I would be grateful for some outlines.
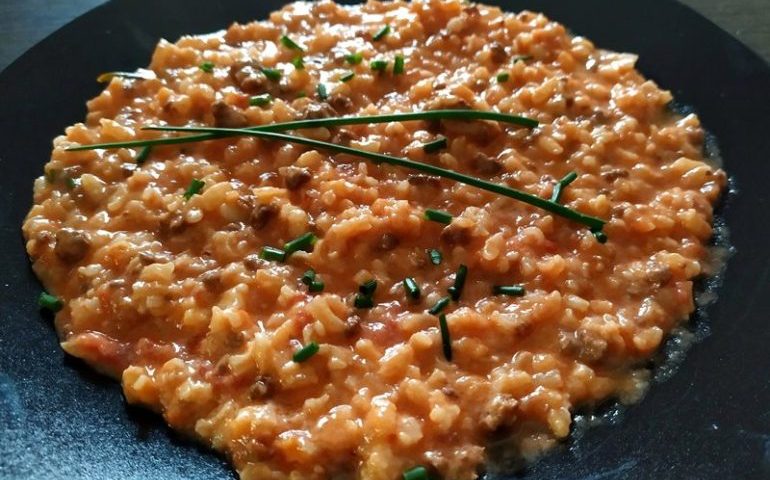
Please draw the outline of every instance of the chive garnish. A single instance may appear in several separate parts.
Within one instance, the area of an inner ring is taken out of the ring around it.
[[[206,183],[198,179],[192,179],[191,183],[183,195],[186,200],[190,200],[191,197],[195,195],[200,193]]]
[[[372,36],[373,41],[378,41],[382,39],[386,36],[391,32],[391,28],[389,25],[385,25],[385,26],[375,33],[373,37]]]
[[[340,77],[339,80],[344,83],[345,83],[349,81],[355,77],[355,73],[353,72],[348,72]]]
[[[520,61],[527,61],[532,59],[533,57],[530,55],[518,55],[513,58],[513,62],[514,64]]]
[[[403,284],[406,291],[408,297],[414,300],[418,300],[421,296],[421,292],[420,288],[415,279],[411,277],[408,277],[403,280]]]
[[[104,83],[109,82],[112,78],[117,77],[130,79],[141,80],[149,80],[153,78],[143,74],[131,72],[114,71],[112,72],[106,72],[99,75],[96,80],[100,83]]]
[[[316,278],[316,272],[312,269],[313,268],[309,269],[302,275],[301,280],[303,284],[310,286]]]
[[[591,232],[595,237],[598,242],[602,244],[606,243],[608,239],[607,235],[602,231],[599,229],[591,229]]]
[[[273,68],[261,68],[261,72],[270,80],[275,81],[279,81],[282,77],[282,73],[280,70]]]
[[[207,73],[212,73],[214,70],[214,65],[212,62],[208,61],[203,61],[199,66],[200,70]]]
[[[497,74],[496,79],[498,83],[503,83],[508,81],[511,75],[507,72],[502,72]]]
[[[303,250],[307,251],[317,241],[317,237],[311,232],[308,232],[288,242],[284,245],[283,250],[287,257],[293,253],[298,251]]]
[[[355,53],[349,54],[344,57],[346,62],[352,65],[356,65],[360,64],[363,60],[363,56],[361,53],[357,52]]]
[[[63,308],[63,302],[57,297],[46,292],[42,292],[39,297],[38,302],[39,307],[49,311],[55,313]]]
[[[305,49],[290,38],[285,34],[281,36],[280,41],[282,45],[291,50],[304,51]]]
[[[295,56],[291,61],[292,65],[298,70],[303,70],[304,68],[304,60],[302,56]]]
[[[323,281],[319,280],[314,280],[309,286],[309,291],[312,292],[319,292],[323,291],[325,287],[325,283]]]
[[[411,468],[403,473],[403,480],[428,480],[428,474],[426,468],[421,466]]]
[[[554,187],[551,199],[552,202],[557,203],[559,202],[564,188],[574,181],[578,177],[577,172],[571,171],[560,180]]]
[[[424,215],[426,219],[436,222],[444,224],[450,224],[453,218],[451,214],[447,212],[438,210],[430,209],[426,209]]]
[[[269,94],[262,94],[260,95],[252,96],[249,100],[249,105],[254,106],[259,106],[261,107],[269,105],[273,101],[273,97]]]
[[[77,180],[71,177],[67,177],[65,180],[65,182],[66,186],[70,189],[73,189],[77,187]]]
[[[150,146],[145,146],[138,152],[135,158],[135,161],[137,165],[141,165],[145,163],[145,162],[148,158],[151,152],[152,147]]]
[[[264,260],[283,262],[285,261],[287,255],[285,251],[279,248],[274,247],[270,246],[266,246],[262,248],[259,257]]]
[[[442,137],[433,141],[423,144],[423,151],[429,154],[434,153],[446,148],[448,143],[446,137]]]
[[[445,357],[447,361],[452,361],[452,347],[450,334],[445,314],[441,314],[439,317],[439,323],[441,334],[444,357]]]
[[[388,60],[377,59],[379,60],[373,60],[370,64],[370,68],[374,71],[384,72],[387,68],[388,64]]]
[[[306,361],[317,353],[318,353],[320,346],[315,342],[311,342],[306,345],[298,350],[293,354],[293,361],[299,363]]]
[[[456,272],[453,286],[448,288],[448,292],[454,301],[458,301],[461,295],[467,276],[468,269],[466,265],[461,264]]]
[[[436,302],[428,311],[429,314],[435,315],[439,314],[445,308],[449,305],[451,299],[447,296],[448,297],[443,297]]]
[[[317,94],[319,98],[319,99],[324,101],[328,99],[329,97],[326,85],[322,83],[319,83],[316,88]]]
[[[438,265],[440,264],[442,260],[442,256],[441,252],[435,249],[429,249],[428,251],[428,255],[430,260],[433,265]]]
[[[393,71],[394,76],[395,75],[399,75],[404,73],[405,69],[405,59],[403,55],[399,54],[395,56]]]
[[[378,285],[377,281],[374,279],[370,279],[359,286],[359,290],[360,294],[368,296],[372,296],[376,290]]]
[[[354,307],[361,309],[366,309],[373,308],[374,304],[374,301],[372,296],[365,295],[361,294],[356,294],[354,301]]]
[[[495,285],[493,288],[493,294],[496,295],[519,296],[525,295],[526,291],[523,285],[511,285],[507,286]]]

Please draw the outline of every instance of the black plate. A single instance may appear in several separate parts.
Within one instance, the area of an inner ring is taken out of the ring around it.
[[[594,428],[542,460],[518,478],[603,479],[651,478],[680,479],[770,478],[770,243],[770,209],[767,184],[770,177],[770,69],[766,63],[726,33],[686,7],[672,1],[622,2],[611,0],[542,0],[502,2],[508,10],[532,9],[542,11],[604,48],[640,53],[640,71],[674,93],[678,101],[694,107],[706,127],[717,137],[727,170],[738,189],[721,208],[736,252],[729,262],[717,302],[699,312],[699,330],[710,329],[710,335],[694,346],[671,379],[654,385],[644,401],[623,413],[620,421]],[[175,436],[153,415],[125,407],[118,384],[104,379],[62,354],[49,319],[40,315],[35,304],[40,287],[29,268],[20,233],[20,224],[31,203],[32,182],[50,155],[51,138],[84,116],[84,102],[99,92],[94,76],[105,70],[133,69],[145,65],[158,38],[213,31],[238,21],[264,17],[282,1],[115,0],[86,14],[37,45],[0,75],[2,106],[0,153],[0,220],[0,478],[97,479],[196,479],[235,478],[225,461]]]

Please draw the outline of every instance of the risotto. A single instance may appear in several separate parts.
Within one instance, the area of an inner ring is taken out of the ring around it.
[[[327,1],[292,3],[264,20],[158,44],[147,69],[108,76],[105,91],[88,102],[87,118],[55,139],[51,159],[34,185],[34,203],[22,228],[34,269],[48,291],[40,303],[53,311],[63,350],[122,382],[126,400],[159,411],[170,425],[227,455],[242,479],[414,479],[432,475],[458,480],[478,478],[489,439],[502,433],[513,436],[519,457],[530,460],[570,434],[572,410],[614,398],[633,403],[649,381],[643,365],[693,310],[693,280],[706,270],[713,206],[725,184],[725,173],[702,158],[703,131],[696,115],[679,116],[666,109],[673,97],[635,70],[636,56],[602,50],[539,13],[507,14],[496,8],[454,0],[374,1],[346,8]],[[535,129],[486,120],[418,120],[317,127],[296,132],[303,137],[428,164],[523,191],[606,221],[602,234],[551,212],[461,182],[295,143],[243,135],[143,148],[67,149],[101,143],[167,138],[182,135],[141,129],[146,125],[242,128],[289,121],[442,109],[502,112],[538,120]]]

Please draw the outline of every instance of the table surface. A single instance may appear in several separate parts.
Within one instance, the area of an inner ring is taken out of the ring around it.
[[[105,0],[0,0],[0,69],[4,68],[25,51],[37,42],[71,20],[92,8],[105,2]],[[765,60],[770,62],[770,11],[767,0],[681,0],[686,4],[692,7],[738,38],[759,53]]]

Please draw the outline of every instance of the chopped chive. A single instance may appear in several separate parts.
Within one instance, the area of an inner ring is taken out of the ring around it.
[[[508,81],[511,75],[507,72],[502,72],[497,74],[496,79],[498,83],[504,83]]]
[[[370,68],[374,71],[384,72],[387,68],[388,64],[388,60],[377,59],[379,60],[373,60],[370,64]]]
[[[430,260],[433,265],[438,265],[440,264],[442,260],[442,256],[441,252],[435,249],[429,249],[428,251],[428,255]]]
[[[523,285],[511,285],[507,286],[495,285],[493,288],[493,294],[496,295],[519,296],[525,295],[526,291]]]
[[[414,300],[418,300],[421,296],[421,292],[420,288],[415,279],[411,277],[408,277],[403,280],[403,284],[407,294],[410,298]]]
[[[76,179],[70,178],[72,177],[68,177],[65,179],[65,183],[66,185],[69,189],[73,189],[77,187],[77,183]]]
[[[439,223],[446,224],[450,224],[453,218],[451,214],[447,212],[438,210],[430,209],[426,209],[424,215],[427,220],[433,221]]]
[[[63,308],[63,302],[57,297],[46,292],[42,292],[39,297],[38,302],[39,307],[49,311],[55,313]]]
[[[280,41],[282,45],[289,49],[293,50],[304,51],[305,49],[290,38],[286,35],[285,34],[281,36]]]
[[[591,229],[591,232],[599,243],[603,244],[607,242],[608,238],[606,234],[602,231],[599,229]]]
[[[311,232],[308,232],[288,242],[284,245],[283,250],[286,254],[288,256],[295,252],[303,250],[307,251],[317,241],[317,237]]]
[[[428,474],[426,468],[421,466],[418,466],[403,472],[403,480],[428,480]]]
[[[269,105],[273,101],[273,97],[269,94],[263,94],[259,95],[250,97],[249,101],[249,105],[254,106],[259,106],[261,107]]]
[[[151,146],[145,146],[138,152],[135,158],[135,161],[137,165],[141,165],[145,163],[145,162],[148,158],[151,152],[152,148]]]
[[[359,286],[359,292],[363,295],[372,296],[376,290],[378,285],[377,281],[374,279],[370,279]]]
[[[319,280],[314,280],[309,286],[309,291],[312,292],[319,292],[323,291],[325,287],[325,283],[323,281]]]
[[[434,153],[446,148],[448,143],[446,137],[442,137],[433,141],[423,144],[423,151],[428,154]]]
[[[273,68],[261,68],[261,72],[270,80],[275,81],[279,81],[282,77],[282,73],[280,70]]]
[[[265,260],[272,261],[284,262],[286,258],[286,252],[282,249],[270,246],[264,246],[259,255],[261,259]]]
[[[188,188],[183,195],[186,200],[190,200],[191,197],[195,195],[200,193],[206,183],[198,179],[193,179],[190,184]]]
[[[451,299],[447,296],[448,297],[443,297],[436,302],[436,304],[428,310],[428,314],[429,313],[433,315],[439,314],[443,310],[449,305]]]
[[[551,202],[558,203],[561,197],[564,188],[574,181],[578,176],[576,172],[572,171],[563,177],[554,187],[551,199]]]
[[[298,350],[293,354],[293,361],[299,363],[306,361],[317,353],[318,353],[320,346],[315,342],[311,342]]]
[[[360,52],[356,52],[356,53],[349,54],[344,57],[346,62],[352,65],[357,65],[363,62],[363,56]]]
[[[213,63],[209,61],[204,61],[206,62],[202,62],[199,66],[200,70],[207,73],[212,73],[214,70],[214,65]]]
[[[391,32],[391,28],[389,25],[385,25],[385,26],[375,33],[373,37],[372,36],[373,41],[378,41],[382,39],[386,36]]]
[[[405,69],[405,59],[403,55],[399,54],[395,56],[393,71],[394,76],[395,75],[399,75],[404,73]]]
[[[447,361],[452,361],[452,347],[450,334],[445,313],[439,316],[439,323],[441,334],[444,357],[445,357]]]
[[[303,70],[304,68],[304,60],[302,56],[295,56],[291,61],[292,65],[298,70]]]
[[[319,83],[316,89],[319,99],[326,101],[329,97],[326,85],[322,83]]]
[[[96,80],[100,83],[104,83],[108,82],[115,77],[131,79],[140,80],[149,80],[153,78],[147,75],[137,73],[129,72],[113,71],[115,72],[106,72],[99,75]]]
[[[316,277],[316,271],[311,268],[312,269],[308,269],[302,276],[301,279],[302,283],[309,286],[315,281]]]
[[[448,291],[453,300],[455,301],[459,300],[467,277],[468,270],[467,265],[461,264],[456,272],[453,286],[448,289]]]
[[[344,83],[345,83],[349,81],[355,77],[355,73],[353,72],[348,72],[340,77],[339,80]]]
[[[533,57],[530,55],[518,55],[513,58],[513,62],[514,64],[520,61],[527,61],[532,59]]]
[[[366,309],[373,308],[374,304],[374,301],[372,296],[360,294],[356,294],[354,301],[354,307],[361,309]]]

